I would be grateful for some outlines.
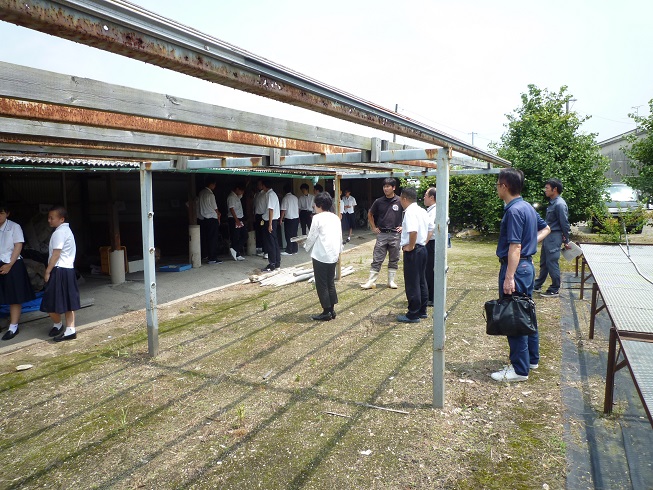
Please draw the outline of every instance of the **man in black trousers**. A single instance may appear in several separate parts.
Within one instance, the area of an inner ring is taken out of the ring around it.
[[[264,230],[265,250],[268,255],[268,266],[263,270],[268,272],[280,268],[281,260],[280,249],[277,236],[278,230],[278,226],[280,215],[280,205],[278,197],[272,188],[272,184],[270,179],[267,178],[262,180],[263,191],[265,192],[266,200],[266,210],[262,216],[264,223]]]
[[[404,209],[400,245],[404,253],[404,278],[406,295],[408,302],[408,310],[406,314],[397,316],[397,321],[407,323],[418,323],[421,318],[427,318],[426,312],[428,296],[428,289],[426,281],[426,250],[425,245],[430,238],[434,229],[434,224],[429,221],[428,213],[416,204],[417,194],[415,188],[407,187],[402,190],[400,198],[401,205]]]

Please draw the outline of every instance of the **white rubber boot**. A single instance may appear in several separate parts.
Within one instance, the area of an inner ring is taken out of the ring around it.
[[[371,271],[370,274],[368,281],[365,283],[360,285],[361,289],[374,289],[376,288],[376,284],[375,284],[379,274],[379,272],[375,271]]]
[[[399,288],[395,282],[396,270],[392,269],[388,269],[388,288],[395,289]]]

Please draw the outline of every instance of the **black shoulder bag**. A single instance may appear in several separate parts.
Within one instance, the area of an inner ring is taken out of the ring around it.
[[[488,301],[485,303],[484,310],[486,322],[486,333],[489,335],[516,336],[531,335],[537,333],[537,324],[535,306],[534,300],[526,295],[521,293],[516,293],[512,295],[506,295],[501,299]]]

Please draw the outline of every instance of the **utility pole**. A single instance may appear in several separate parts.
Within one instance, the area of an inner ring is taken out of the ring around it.
[[[575,102],[578,100],[576,99],[568,99],[566,102],[566,114],[570,113],[569,112],[569,103],[571,102]]]
[[[472,132],[468,134],[471,134],[471,143],[473,147],[474,145],[474,135],[479,133],[474,132]]]
[[[398,104],[396,104],[395,107],[395,113],[398,113]],[[393,143],[396,142],[396,134],[393,134]]]
[[[639,108],[643,106],[644,105],[640,105],[636,106],[633,106],[630,108],[635,109],[635,116],[638,117],[639,115]]]

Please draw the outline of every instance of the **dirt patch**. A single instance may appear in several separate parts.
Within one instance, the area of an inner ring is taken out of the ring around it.
[[[538,300],[542,361],[527,383],[512,385],[493,382],[487,375],[507,363],[507,340],[485,336],[482,303],[496,296],[497,264],[493,241],[454,241],[449,257],[447,338],[446,343],[445,408],[432,408],[432,326],[427,320],[414,326],[397,323],[394,317],[407,307],[403,288],[362,291],[358,286],[368,275],[372,244],[364,245],[344,256],[342,265],[354,265],[358,272],[339,281],[338,319],[330,322],[311,322],[310,315],[320,311],[314,286],[303,282],[278,289],[249,285],[237,286],[159,310],[160,356],[149,359],[143,312],[127,313],[108,325],[85,331],[76,342],[38,344],[0,358],[0,411],[0,444],[5,460],[0,486],[6,488],[54,486],[61,488],[313,488],[317,489],[498,488],[564,488],[565,466],[560,397],[560,309],[558,300]],[[14,372],[16,364],[35,364],[30,371]]]

